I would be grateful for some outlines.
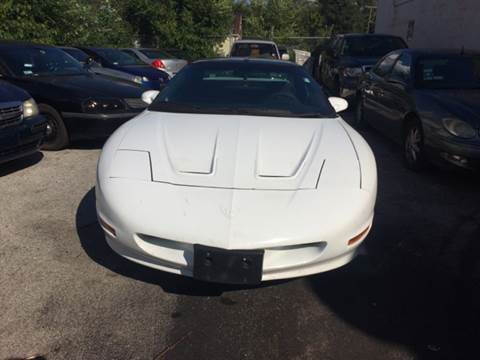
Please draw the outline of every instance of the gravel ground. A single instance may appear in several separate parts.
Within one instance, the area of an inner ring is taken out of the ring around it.
[[[480,240],[479,178],[472,175],[453,174],[431,169],[421,174],[411,173],[402,167],[400,149],[372,130],[363,133],[375,152],[379,170],[379,190],[374,227],[365,244],[365,253],[346,267],[312,277],[269,283],[253,288],[222,286],[202,283],[142,267],[122,259],[107,247],[95,217],[93,185],[100,143],[82,143],[73,148],[55,153],[47,152],[0,167],[0,266],[2,270],[0,278],[0,359],[38,354],[50,359],[390,359],[441,359],[480,358],[475,347],[480,339]]]

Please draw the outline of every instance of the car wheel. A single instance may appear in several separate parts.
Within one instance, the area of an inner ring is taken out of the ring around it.
[[[415,120],[409,121],[406,127],[404,137],[404,158],[407,169],[408,168],[415,171],[418,171],[424,168],[425,164],[424,143],[424,136],[420,121],[416,118]]]
[[[62,118],[56,110],[50,106],[45,104],[40,104],[39,107],[40,114],[44,116],[47,121],[47,127],[46,134],[42,148],[42,149],[47,150],[60,150],[66,147],[69,143],[69,138],[68,133]]]
[[[367,125],[364,118],[364,100],[361,94],[358,94],[356,98],[356,102],[355,121],[355,126],[360,129],[366,129]]]

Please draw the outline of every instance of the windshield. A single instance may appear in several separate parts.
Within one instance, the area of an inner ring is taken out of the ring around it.
[[[139,51],[144,54],[146,56],[151,59],[171,59],[174,57],[173,56],[161,50],[153,49],[145,49]]]
[[[84,52],[78,49],[64,48],[61,49],[73,57],[78,61],[82,63],[84,63],[87,61],[88,57],[88,55]]]
[[[407,46],[403,40],[397,37],[379,36],[366,36],[362,37],[358,36],[359,37],[349,37],[345,39],[343,50],[343,55],[350,56],[378,57],[382,57],[392,51],[399,49],[406,48]]]
[[[296,66],[269,63],[263,64],[255,63],[247,62],[213,62],[197,63],[180,72],[158,96],[149,109],[153,111],[196,113],[253,115],[264,116],[306,117],[332,117],[336,115],[321,87],[301,68]]]
[[[82,65],[76,60],[61,50],[56,48],[40,47],[14,47],[10,48],[3,48],[0,54],[0,56],[5,62],[7,66],[15,76],[20,77],[71,75],[85,74]]]
[[[424,58],[419,60],[416,67],[416,82],[419,87],[430,88],[480,88],[480,56],[462,56],[457,56],[428,58]]]
[[[101,56],[109,62],[117,66],[128,66],[147,65],[140,60],[128,54],[116,49],[96,49],[95,51]]]
[[[276,48],[273,44],[249,43],[237,43],[236,45],[235,43],[231,52],[231,57],[258,57],[263,58],[278,59]]]

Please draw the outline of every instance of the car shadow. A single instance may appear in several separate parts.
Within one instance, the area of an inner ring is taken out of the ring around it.
[[[179,295],[202,296],[221,296],[223,293],[247,289],[274,286],[279,283],[284,283],[285,281],[270,282],[255,286],[248,286],[226,285],[206,282],[195,280],[191,278],[168,273],[137,264],[122,257],[113,251],[109,246],[105,239],[103,232],[96,218],[95,199],[95,192],[93,187],[85,195],[78,206],[76,214],[76,228],[82,247],[90,258],[98,264],[120,275],[140,281],[160,286],[165,292]]]
[[[89,150],[102,149],[104,145],[108,138],[106,137],[104,138],[88,139],[82,140],[78,140],[72,141],[69,147],[70,149],[83,150]]]
[[[311,287],[320,302],[327,305],[342,320],[360,330],[383,341],[401,344],[410,349],[418,359],[468,359],[479,358],[478,340],[480,340],[480,209],[480,194],[478,190],[478,175],[440,170],[436,168],[430,168],[421,173],[415,173],[403,168],[400,148],[375,132],[362,130],[362,134],[371,145],[377,158],[379,186],[373,229],[364,244],[367,255],[358,258],[349,265],[334,271],[308,278]]]
[[[38,163],[42,160],[44,156],[42,152],[38,151],[28,156],[10,161],[6,163],[0,164],[0,177],[2,177],[22,170],[34,165]]]

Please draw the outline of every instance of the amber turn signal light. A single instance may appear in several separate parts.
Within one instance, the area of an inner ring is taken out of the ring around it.
[[[368,232],[370,228],[370,226],[369,225],[366,229],[359,234],[348,241],[348,246],[354,245],[356,243],[362,239]]]
[[[103,229],[105,231],[109,233],[113,236],[116,237],[116,233],[115,229],[99,216],[98,218],[101,226]]]

